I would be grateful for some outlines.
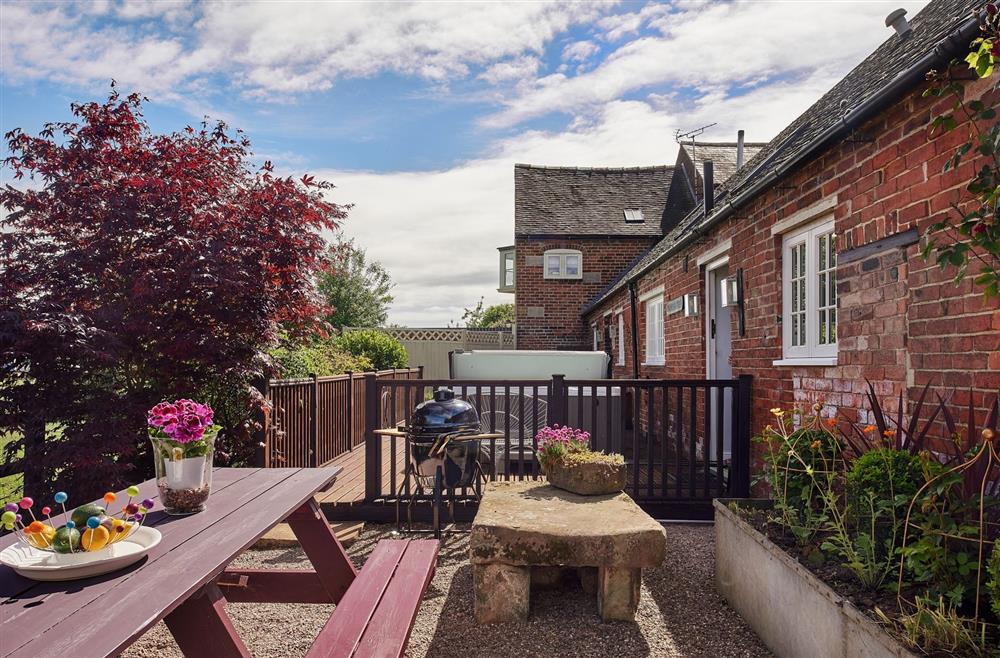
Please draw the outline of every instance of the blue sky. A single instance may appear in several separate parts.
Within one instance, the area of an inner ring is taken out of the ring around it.
[[[246,130],[257,154],[291,173],[311,172],[336,183],[335,201],[356,204],[344,228],[388,268],[397,284],[390,321],[417,326],[437,326],[461,319],[461,306],[511,300],[496,292],[497,246],[512,242],[513,163],[592,166],[671,164],[676,154],[674,132],[716,122],[708,138],[731,140],[741,127],[752,141],[768,140],[891,34],[882,19],[901,3],[914,16],[923,2],[705,2],[701,1],[596,3],[488,2],[395,3],[118,1],[29,3],[0,1],[0,129],[38,130],[43,122],[68,118],[70,101],[101,99],[111,78],[150,97],[146,114],[155,131],[172,131],[208,115]]]

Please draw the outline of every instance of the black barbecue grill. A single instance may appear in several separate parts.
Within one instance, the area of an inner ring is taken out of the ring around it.
[[[441,535],[440,514],[446,491],[471,488],[478,499],[484,474],[481,462],[489,459],[482,454],[482,440],[501,436],[497,434],[481,434],[479,416],[474,406],[456,396],[451,389],[441,388],[434,392],[433,398],[417,405],[405,429],[409,451],[406,475],[398,493],[412,476],[417,489],[417,496],[411,496],[407,506],[408,518],[414,498],[431,491],[433,508],[433,531],[436,537]],[[397,494],[397,526],[399,523],[399,501],[401,496]],[[389,431],[379,431],[383,433],[399,434]]]

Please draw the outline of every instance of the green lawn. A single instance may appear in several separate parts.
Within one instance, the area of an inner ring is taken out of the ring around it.
[[[23,477],[20,473],[4,477],[0,477],[0,502],[4,503],[13,500],[19,499],[23,494]],[[3,454],[4,448],[7,444],[20,438],[20,435],[12,433],[2,433],[0,436],[0,455]]]

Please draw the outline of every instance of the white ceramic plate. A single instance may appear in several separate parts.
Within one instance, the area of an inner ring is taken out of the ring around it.
[[[109,548],[95,553],[79,552],[68,554],[61,554],[43,551],[19,543],[9,546],[0,552],[0,563],[10,567],[23,576],[38,581],[62,581],[75,580],[100,575],[126,567],[140,559],[161,541],[161,533],[154,528],[143,526],[133,533],[127,538],[113,544]]]

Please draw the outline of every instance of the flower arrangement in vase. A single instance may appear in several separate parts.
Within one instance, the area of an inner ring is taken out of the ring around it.
[[[586,431],[566,426],[552,425],[541,429],[536,436],[538,460],[551,485],[581,495],[599,495],[621,492],[626,485],[627,473],[623,456],[619,454],[607,454],[589,449],[591,435]]]
[[[165,511],[169,514],[179,515],[196,513],[203,510],[210,493],[215,441],[221,428],[213,423],[214,413],[210,406],[187,399],[180,399],[173,402],[161,402],[148,411],[149,437],[152,444],[157,484]]]

